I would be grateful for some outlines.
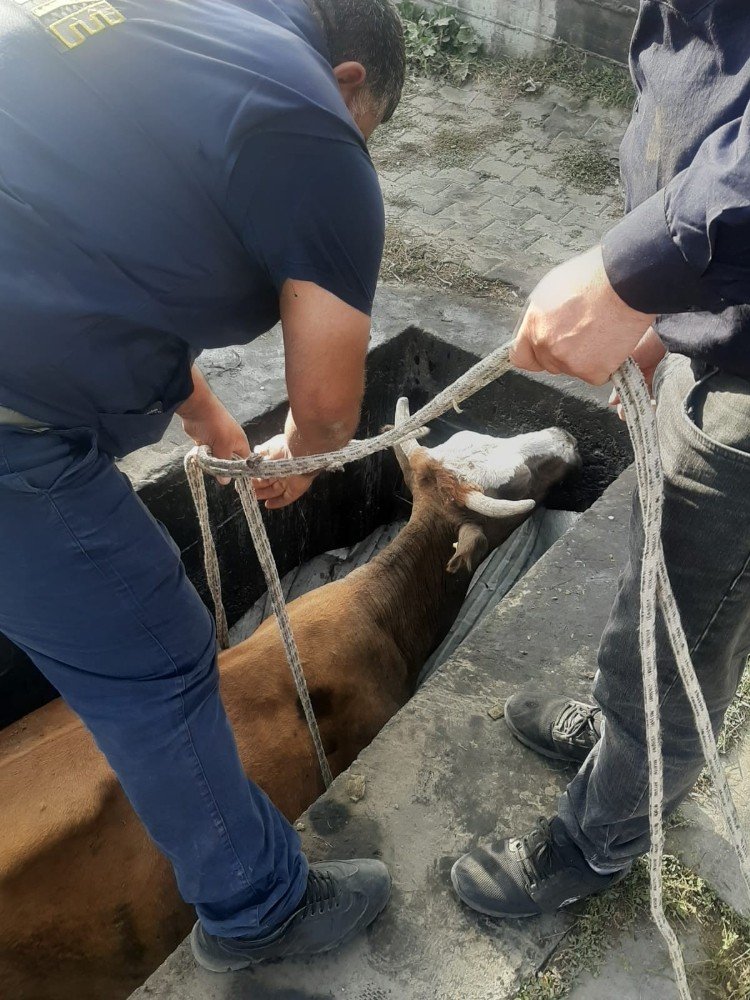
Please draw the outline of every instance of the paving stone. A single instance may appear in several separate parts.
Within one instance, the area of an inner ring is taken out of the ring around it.
[[[518,225],[504,220],[496,220],[475,235],[472,241],[472,246],[484,248],[488,254],[494,254],[494,261],[482,272],[483,276],[494,275],[493,263],[496,265],[506,259],[518,261],[518,252],[529,248],[538,238],[538,234],[525,231]]]
[[[564,262],[572,256],[571,248],[560,243],[547,236],[544,236],[528,245],[528,249],[533,253],[549,260],[551,264],[556,265]]]
[[[480,91],[476,93],[471,102],[471,112],[484,111],[495,115],[502,109],[504,113],[503,105],[499,97],[484,93]]]
[[[516,188],[508,181],[493,177],[487,177],[477,186],[483,191],[489,194],[492,202],[496,201],[500,203],[495,207],[495,211],[500,211],[502,206],[515,205],[526,193],[521,189]]]
[[[504,181],[508,181],[512,180],[519,175],[524,168],[520,165],[516,165],[510,164],[507,160],[494,155],[487,155],[473,163],[473,170],[476,174],[483,175],[487,175]]]
[[[428,236],[440,235],[454,229],[459,233],[463,234],[463,227],[457,227],[455,220],[449,217],[436,217],[425,212],[418,205],[407,209],[400,214],[399,221],[409,232],[413,231],[421,235]]]
[[[538,172],[550,174],[557,168],[560,156],[560,150],[526,145],[515,149],[509,159],[509,163],[523,168],[531,167]]]
[[[558,195],[562,189],[563,185],[557,179],[541,173],[531,166],[523,169],[517,177],[513,178],[513,182],[516,187],[532,190],[554,200]],[[571,198],[571,204],[575,200]]]
[[[548,259],[526,249],[522,254],[508,254],[508,258],[499,262],[495,267],[484,275],[487,279],[505,282],[517,289],[522,300],[529,296],[536,285],[550,269],[550,263]]]
[[[524,290],[534,283],[544,269],[595,243],[620,212],[623,198],[615,187],[601,195],[588,195],[554,176],[560,155],[583,138],[602,142],[605,154],[615,158],[629,115],[618,109],[605,109],[596,101],[584,100],[559,85],[546,86],[541,92],[502,98],[487,81],[473,81],[463,88],[436,85],[431,80],[410,81],[390,134],[383,129],[373,144],[375,159],[382,157],[387,164],[383,189],[387,201],[396,200],[389,214],[405,232],[413,230],[421,238],[443,240],[449,233],[452,254],[464,247],[466,265],[481,274],[505,278],[515,276]],[[488,143],[468,166],[441,167],[439,157],[430,155],[431,140],[437,130],[453,127],[480,136],[484,128],[489,136],[502,118],[518,124],[512,135]],[[413,147],[423,150],[416,164]]]
[[[446,178],[454,184],[463,185],[469,189],[477,185],[481,179],[477,171],[471,171],[461,167],[452,167],[441,170],[441,176]]]
[[[571,110],[561,105],[557,105],[554,110],[545,120],[542,127],[551,137],[563,133],[582,138],[597,120],[593,117],[576,110]]]
[[[447,85],[440,88],[439,94],[442,99],[460,107],[465,108],[470,104],[475,95],[474,89],[470,86],[459,88]]]
[[[578,111],[585,107],[590,110],[589,103],[585,99],[565,88],[556,84],[548,84],[545,89],[544,93],[548,101],[552,103],[553,107],[560,106],[567,108],[570,111]]]
[[[602,119],[596,119],[585,134],[586,139],[595,141],[599,141],[607,145],[617,144],[621,141],[622,135],[622,129],[618,126],[614,126]]]
[[[552,222],[549,218],[541,214],[534,215],[523,224],[524,230],[545,234],[554,233],[556,241],[568,246],[577,245],[583,241],[585,246],[590,246],[597,242],[603,231],[603,227],[588,226],[582,225],[574,216],[574,212],[565,218],[571,220],[568,224]]]
[[[559,199],[552,200],[537,193],[529,191],[515,204],[520,208],[529,208],[539,215],[543,216],[547,219],[553,221],[558,221],[571,212],[570,203]]]

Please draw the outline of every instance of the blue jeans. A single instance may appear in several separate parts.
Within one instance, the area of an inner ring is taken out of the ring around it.
[[[686,357],[668,357],[657,373],[658,423],[666,483],[663,540],[666,562],[697,674],[717,733],[736,690],[750,653],[750,382],[715,371],[697,378]],[[617,597],[600,648],[594,696],[603,711],[603,736],[560,801],[559,812],[569,832],[591,864],[601,871],[618,869],[649,849],[647,764],[640,657],[638,638],[639,586],[643,533],[639,504],[636,497],[632,510],[629,560],[621,577]],[[666,813],[673,812],[692,788],[704,764],[691,712],[668,641],[662,620],[656,634],[662,722]]]
[[[307,865],[296,833],[263,793],[245,777],[219,693],[214,622],[184,573],[178,548],[137,497],[127,479],[98,447],[92,431],[35,431],[2,426],[0,434],[0,630],[25,651],[89,728],[155,843],[171,860],[183,898],[193,904],[208,931],[225,936],[262,936],[292,913],[306,889]]]

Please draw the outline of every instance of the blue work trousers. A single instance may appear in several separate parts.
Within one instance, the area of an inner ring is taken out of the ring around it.
[[[214,622],[185,574],[176,545],[145,507],[111,457],[101,452],[91,430],[54,431],[2,426],[0,438],[0,630],[25,651],[90,730],[154,841],[172,862],[182,897],[193,904],[208,931],[230,937],[263,936],[293,912],[306,887],[307,866],[296,832],[260,790],[246,779],[219,693]]]

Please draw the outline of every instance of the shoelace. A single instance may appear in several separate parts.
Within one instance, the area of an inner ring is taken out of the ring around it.
[[[568,738],[573,740],[588,736],[593,737],[594,741],[598,741],[599,734],[595,726],[595,720],[600,714],[600,709],[585,709],[576,703],[572,703],[565,707],[556,724],[556,728]]]
[[[321,914],[339,905],[339,894],[335,880],[330,872],[311,870],[308,874],[308,880],[305,898],[305,912],[311,914]]]
[[[522,868],[531,885],[536,885],[546,877],[552,868],[555,856],[555,847],[549,822],[546,818],[540,817],[532,831],[520,840],[518,852],[519,860]]]

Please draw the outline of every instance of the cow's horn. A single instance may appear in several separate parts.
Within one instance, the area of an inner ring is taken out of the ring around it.
[[[516,500],[498,499],[490,497],[478,491],[472,491],[467,494],[464,502],[467,509],[490,518],[497,518],[526,515],[532,511],[536,505],[534,500],[530,499]]]
[[[410,416],[410,411],[408,398],[402,397],[397,401],[395,416],[395,426],[398,427],[408,420]],[[403,455],[403,459],[407,461],[414,454],[415,450],[419,447],[415,439],[405,440],[401,445],[396,445],[394,449],[400,460]]]

